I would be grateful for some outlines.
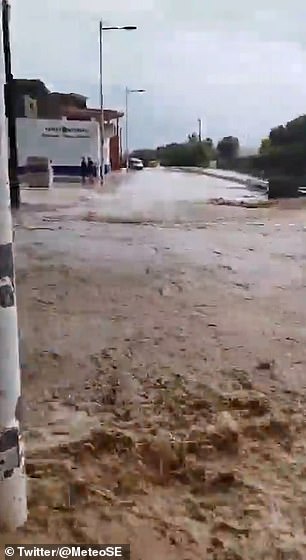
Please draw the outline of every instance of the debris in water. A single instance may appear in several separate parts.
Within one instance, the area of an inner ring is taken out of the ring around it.
[[[270,370],[274,367],[275,363],[275,361],[273,360],[271,361],[259,361],[259,363],[257,365],[257,369],[260,370]]]

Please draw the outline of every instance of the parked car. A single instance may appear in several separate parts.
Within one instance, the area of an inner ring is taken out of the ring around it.
[[[129,161],[129,169],[136,170],[142,170],[144,166],[142,160],[141,160],[137,158],[130,158]]]

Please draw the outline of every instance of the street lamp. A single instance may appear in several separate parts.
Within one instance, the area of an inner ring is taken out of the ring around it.
[[[100,110],[101,114],[100,119],[100,164],[101,165],[100,172],[100,176],[101,182],[103,185],[104,177],[104,139],[105,135],[104,124],[104,107],[103,84],[103,31],[123,30],[128,31],[136,30],[138,28],[135,26],[103,26],[103,20],[100,20],[99,25],[99,56],[100,78]]]
[[[129,126],[128,113],[129,107],[128,102],[129,98],[129,94],[134,93],[144,93],[147,91],[144,89],[129,89],[127,86],[125,91],[126,93],[126,100],[125,98],[126,104],[125,110],[126,116],[126,126],[125,130],[126,136],[126,143],[125,141],[126,149],[126,170],[128,173],[129,165]]]

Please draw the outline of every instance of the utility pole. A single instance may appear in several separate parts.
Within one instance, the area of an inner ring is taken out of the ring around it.
[[[8,143],[5,113],[4,93],[5,85],[4,52],[2,41],[0,41],[0,531],[11,531],[23,525],[27,519],[26,481],[24,458],[20,427],[21,415],[21,386],[19,356],[18,331],[16,299],[13,248],[13,236],[8,169]],[[0,38],[2,31],[2,17],[0,17]]]
[[[8,0],[2,0],[2,31],[5,69],[5,112],[7,120],[9,143],[9,170],[10,190],[11,208],[19,208],[20,204],[20,187],[18,177],[18,158],[17,149],[16,126],[16,120],[15,91],[14,80],[12,72],[10,37],[10,5]]]
[[[100,87],[100,180],[102,185],[104,182],[104,139],[105,135],[104,118],[104,106],[103,83],[103,22],[104,21],[100,20],[99,25],[99,65]]]
[[[199,131],[198,136],[199,142],[202,142],[202,121],[199,117],[198,122],[198,129]]]

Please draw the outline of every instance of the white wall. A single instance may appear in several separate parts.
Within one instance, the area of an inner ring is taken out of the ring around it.
[[[83,156],[92,158],[94,162],[100,163],[99,146],[99,124],[95,121],[67,121],[66,119],[58,120],[35,119],[27,118],[18,118],[16,122],[19,166],[24,166],[28,156],[36,156],[47,157],[52,160],[53,165],[57,165],[78,166]],[[104,155],[105,163],[108,164],[110,159],[109,150],[109,137],[104,144]]]

